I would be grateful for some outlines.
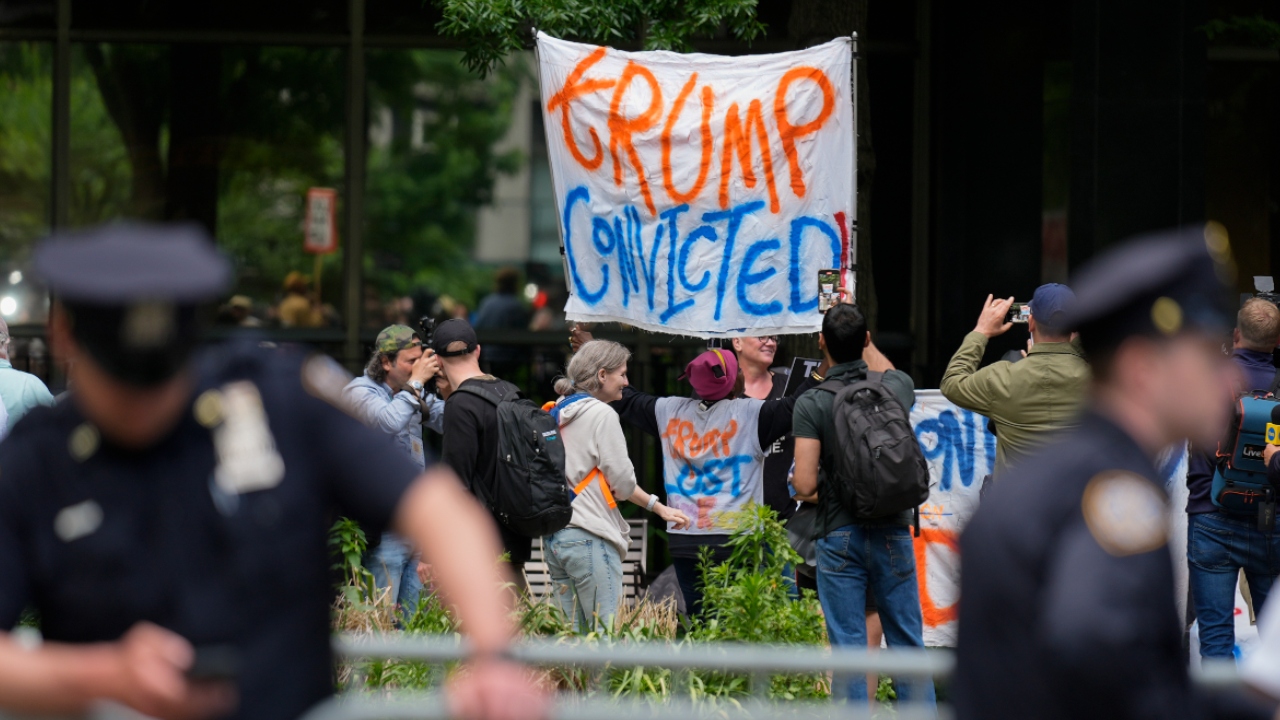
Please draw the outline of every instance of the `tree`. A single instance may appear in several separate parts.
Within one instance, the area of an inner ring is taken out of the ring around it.
[[[562,38],[605,44],[641,47],[648,50],[690,51],[693,39],[715,36],[726,30],[740,41],[748,42],[762,35],[765,28],[756,15],[757,0],[436,0],[444,15],[438,29],[444,34],[463,40],[465,48],[464,63],[483,76],[510,54],[528,47],[535,28]]]

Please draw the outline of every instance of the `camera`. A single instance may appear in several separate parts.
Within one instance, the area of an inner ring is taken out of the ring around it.
[[[428,315],[424,315],[419,318],[418,323],[419,335],[425,349],[431,348],[436,322],[434,318]],[[424,385],[424,392],[430,394],[437,394],[437,378],[433,377]]]
[[[1274,278],[1267,276],[1254,276],[1254,281],[1255,293],[1252,297],[1265,300],[1280,308],[1280,293],[1275,292],[1275,287]],[[1242,303],[1251,296],[1246,295],[1242,296]]]

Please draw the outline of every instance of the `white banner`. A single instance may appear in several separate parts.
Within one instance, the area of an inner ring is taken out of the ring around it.
[[[850,267],[855,145],[850,83],[851,41],[845,37],[804,51],[737,57],[661,52],[628,52],[558,40],[540,33],[537,41],[544,118],[570,296],[565,311],[570,320],[623,322],[650,330],[704,337],[814,332],[820,328],[818,270]]]
[[[911,410],[911,422],[930,468],[931,491],[929,501],[921,507],[921,536],[914,539],[915,553],[926,646],[953,647],[956,641],[960,570],[958,541],[960,533],[978,507],[980,488],[984,477],[993,471],[995,460],[995,437],[987,431],[987,421],[985,417],[957,407],[944,398],[938,390],[916,390],[916,401]],[[1181,446],[1164,456],[1157,466],[1171,499],[1169,547],[1175,572],[1175,595],[1180,617],[1185,617],[1187,593],[1186,531],[1187,467],[1185,448]]]
[[[915,555],[926,646],[955,646],[956,638],[960,564],[958,540],[960,532],[976,510],[983,478],[992,472],[995,462],[995,437],[988,431],[985,417],[957,407],[944,398],[939,390],[916,390],[916,401],[911,410],[911,422],[929,466],[931,490],[928,502],[920,508],[921,535],[914,539]]]

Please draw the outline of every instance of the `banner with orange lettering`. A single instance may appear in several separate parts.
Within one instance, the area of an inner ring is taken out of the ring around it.
[[[987,418],[959,408],[943,397],[939,390],[918,390],[909,418],[929,466],[931,487],[929,501],[920,507],[921,534],[914,539],[916,566],[926,646],[955,646],[960,579],[959,535],[978,508],[982,479],[994,469],[996,437],[987,430]],[[1169,548],[1174,558],[1175,578],[1175,595],[1180,617],[1184,615],[1187,595],[1186,536],[1187,461],[1185,447],[1178,446],[1161,455],[1156,467],[1171,497]]]
[[[960,572],[958,537],[961,531],[978,506],[980,489],[985,476],[991,473],[995,463],[995,436],[988,431],[986,417],[959,408],[944,398],[939,390],[916,390],[916,401],[911,410],[911,422],[930,468],[931,491],[929,499],[920,509],[921,536],[914,538],[917,576],[919,585],[926,647],[955,646]]]
[[[540,33],[537,41],[543,109],[569,292],[566,314],[570,320],[622,322],[655,331],[706,337],[813,332],[820,328],[818,270],[840,268],[848,288],[853,244],[855,144],[851,92],[851,40],[845,37],[802,51],[739,57],[664,52],[628,52],[559,40]]]

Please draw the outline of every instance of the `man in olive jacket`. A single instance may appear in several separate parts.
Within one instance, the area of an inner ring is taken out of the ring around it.
[[[997,439],[997,474],[1018,458],[1024,456],[1044,441],[1048,433],[1073,425],[1084,402],[1091,375],[1078,344],[1058,324],[1067,306],[1074,301],[1073,291],[1064,285],[1053,283],[1038,287],[1031,302],[1029,326],[1032,342],[1023,360],[1015,363],[1000,361],[979,369],[988,341],[1008,331],[1013,325],[1006,320],[1014,298],[995,300],[989,295],[974,331],[969,333],[949,363],[941,383],[941,393],[955,405],[990,418],[995,423]]]

